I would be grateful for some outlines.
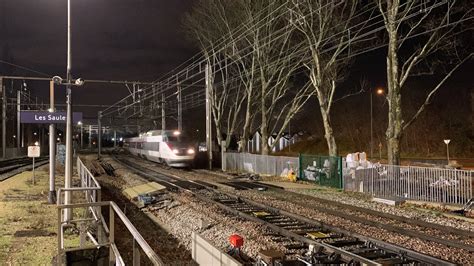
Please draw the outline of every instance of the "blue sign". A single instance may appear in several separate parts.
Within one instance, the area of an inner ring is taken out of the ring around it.
[[[27,124],[35,123],[42,124],[66,124],[67,112],[58,112],[38,111],[20,111],[20,122]],[[73,112],[73,123],[78,123],[76,122],[82,121],[83,115],[82,117],[82,112]]]

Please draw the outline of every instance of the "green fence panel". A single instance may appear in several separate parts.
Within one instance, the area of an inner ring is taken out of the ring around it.
[[[342,177],[342,158],[340,157],[325,156],[315,155],[308,155],[300,154],[299,159],[299,174],[300,172],[299,179],[307,181],[314,182],[320,185],[325,186],[337,188],[343,188]]]

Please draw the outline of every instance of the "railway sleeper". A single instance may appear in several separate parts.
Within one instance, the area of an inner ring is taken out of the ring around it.
[[[333,246],[342,248],[343,247],[353,246],[358,245],[362,245],[365,243],[357,239],[335,239],[334,237],[329,239],[332,241],[325,241],[325,243],[327,243]]]
[[[306,249],[307,247],[308,246],[301,243],[295,243],[293,244],[283,245],[286,249],[291,250],[297,250]]]

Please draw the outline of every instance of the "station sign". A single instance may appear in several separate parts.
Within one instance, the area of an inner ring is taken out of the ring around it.
[[[40,147],[38,146],[28,146],[28,157],[30,157],[35,158],[40,157]]]
[[[67,112],[59,112],[37,111],[20,111],[20,122],[23,124],[66,124]],[[83,116],[82,112],[73,112],[73,123],[76,123],[83,120]]]

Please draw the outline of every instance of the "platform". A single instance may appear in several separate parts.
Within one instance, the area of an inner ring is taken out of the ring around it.
[[[31,181],[32,175],[32,171],[27,171],[0,182],[0,233],[0,261],[8,265],[50,265],[54,255],[57,253],[57,238],[56,234],[57,226],[57,214],[56,205],[51,205],[47,204],[47,199],[49,187],[48,170],[48,165],[36,169],[36,185],[33,186]],[[60,186],[64,179],[57,174],[56,185]]]

